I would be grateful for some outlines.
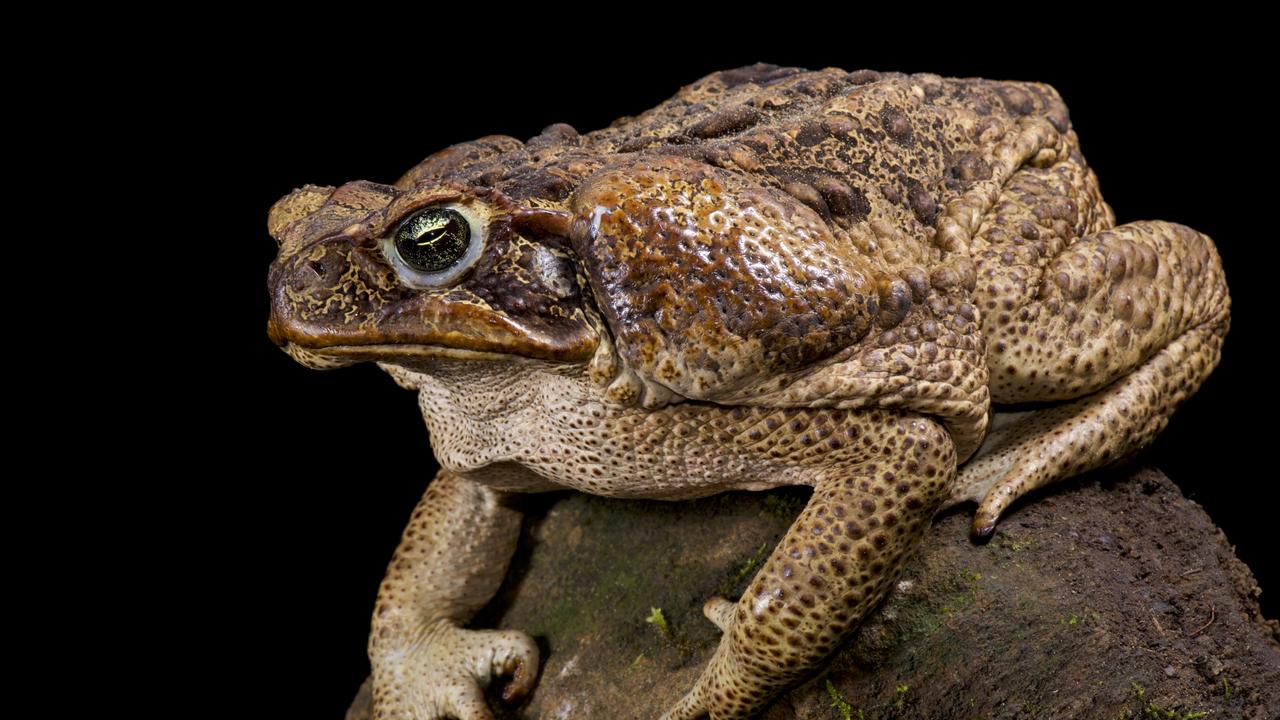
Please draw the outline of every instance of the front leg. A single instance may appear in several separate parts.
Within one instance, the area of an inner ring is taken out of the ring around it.
[[[517,700],[531,690],[538,665],[538,648],[528,636],[517,631],[475,631],[462,628],[498,589],[518,540],[521,514],[503,504],[503,495],[442,469],[416,507],[379,589],[368,649],[372,667],[374,719],[484,720],[492,717],[481,694],[493,674],[513,677],[503,691],[504,700]]]
[[[950,437],[936,421],[920,416],[873,412],[862,415],[858,435],[870,438],[865,456],[820,468],[810,501],[736,605],[716,598],[708,602],[704,612],[725,632],[719,646],[692,691],[664,716],[664,720],[693,720],[708,716],[714,720],[749,718],[781,692],[818,668],[886,594],[908,554],[919,544],[933,514],[949,491],[955,472],[955,449]]]

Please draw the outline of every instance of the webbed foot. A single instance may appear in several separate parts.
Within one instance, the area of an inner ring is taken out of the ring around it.
[[[539,650],[529,635],[513,630],[467,630],[442,622],[405,643],[388,644],[373,659],[373,719],[378,720],[443,720],[450,717],[459,720],[491,720],[492,716],[482,693],[495,675],[510,678],[502,690],[503,701],[515,702],[527,695],[534,686],[539,660]]]

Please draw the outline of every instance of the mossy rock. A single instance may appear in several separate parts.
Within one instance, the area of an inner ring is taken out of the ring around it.
[[[906,566],[892,594],[815,678],[778,700],[764,714],[765,720],[1075,718],[1243,718],[1269,720],[1280,716],[1280,626],[1260,616],[1254,579],[1204,512],[1156,469],[1099,472],[1037,494],[1008,512],[991,542],[978,546],[967,537],[971,509],[961,508],[937,519],[920,551]],[[490,691],[497,718],[570,719],[656,718],[691,686],[719,640],[719,632],[700,612],[710,595],[738,596],[804,505],[809,491],[797,488],[764,493],[733,493],[681,503],[609,500],[575,493],[529,498],[523,539],[503,589],[473,625],[522,629],[537,638],[544,657],[538,688],[520,707],[507,707]],[[347,716],[351,720],[368,716],[367,683]]]

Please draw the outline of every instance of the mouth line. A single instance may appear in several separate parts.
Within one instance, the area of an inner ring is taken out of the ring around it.
[[[472,350],[429,344],[339,344],[316,347],[288,341],[285,351],[296,350],[309,355],[335,359],[339,358],[355,362],[373,360],[391,360],[399,358],[419,358],[423,359],[440,358],[466,360],[510,360],[515,359],[557,363],[553,360],[542,360],[519,354]],[[558,361],[558,364],[573,364],[574,361]]]

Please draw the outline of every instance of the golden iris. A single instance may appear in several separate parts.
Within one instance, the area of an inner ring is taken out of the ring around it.
[[[416,270],[424,272],[438,272],[453,266],[465,255],[470,241],[470,227],[462,215],[455,210],[447,208],[429,208],[415,214],[402,223],[396,232],[395,247],[401,259],[408,265]]]

